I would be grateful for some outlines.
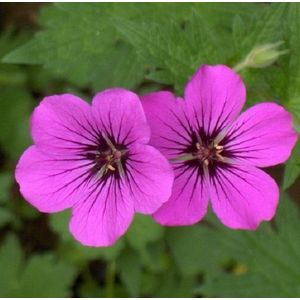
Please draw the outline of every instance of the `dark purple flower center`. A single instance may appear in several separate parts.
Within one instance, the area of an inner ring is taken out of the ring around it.
[[[120,145],[114,142],[114,139],[103,134],[99,138],[98,145],[88,148],[86,154],[86,158],[93,162],[92,173],[100,179],[107,178],[112,175],[117,178],[123,177],[125,173],[125,162],[128,156],[128,151],[124,145]]]
[[[209,144],[205,143],[204,144],[202,140],[199,140],[186,149],[186,151],[181,155],[174,159],[174,161],[179,161],[192,162],[192,164],[202,165],[207,167],[212,165],[216,163],[217,162],[224,162],[224,158],[222,154],[224,147],[213,142]]]
[[[211,137],[207,134],[201,129],[197,132],[193,130],[189,132],[191,141],[190,145],[181,151],[182,154],[180,154],[171,161],[176,162],[183,162],[183,164],[190,167],[199,169],[200,173],[207,169],[212,176],[215,172],[217,167],[226,168],[232,156],[231,152],[226,150],[226,143],[224,138],[221,138],[220,132],[215,132]]]
[[[124,173],[123,166],[123,158],[127,151],[125,150],[119,150],[115,149],[110,149],[104,152],[99,152],[99,153],[95,155],[95,166],[97,170],[98,168],[98,173],[99,177],[101,177],[109,172],[113,172]]]
[[[219,144],[204,145],[199,142],[197,142],[195,146],[197,150],[191,155],[197,160],[201,163],[207,166],[210,164],[214,161],[223,161],[224,159],[221,155],[221,154],[223,150],[223,146],[217,145]]]

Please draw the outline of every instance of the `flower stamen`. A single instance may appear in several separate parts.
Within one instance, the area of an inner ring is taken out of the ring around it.
[[[224,151],[224,146],[218,144],[214,141],[208,145],[203,144],[201,139],[195,143],[195,151],[192,151],[188,153],[185,153],[171,160],[172,162],[185,161],[190,161],[197,160],[202,164],[204,168],[207,168],[214,161],[226,162],[226,159],[220,154]]]

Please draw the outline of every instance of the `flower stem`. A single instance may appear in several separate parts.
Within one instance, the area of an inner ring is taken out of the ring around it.
[[[246,67],[247,67],[247,63],[244,61],[237,64],[237,65],[233,67],[233,69],[235,72],[239,72],[240,71]]]
[[[109,261],[107,265],[105,281],[105,294],[106,298],[113,298],[114,296],[115,277],[116,270],[116,266],[115,261]]]

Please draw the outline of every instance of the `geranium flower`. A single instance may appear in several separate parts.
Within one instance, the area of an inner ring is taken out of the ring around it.
[[[91,106],[76,96],[68,94],[46,97],[34,111],[31,121],[31,132],[34,144],[25,151],[19,161],[16,170],[16,179],[20,186],[20,190],[25,199],[42,212],[51,213],[57,212],[72,207],[72,217],[70,223],[70,231],[82,244],[92,246],[105,246],[113,244],[127,229],[135,212],[146,214],[152,214],[170,197],[173,179],[173,172],[166,158],[151,146],[147,145],[150,138],[150,133],[139,97],[132,92],[122,89],[110,89],[97,94],[94,98]]]
[[[279,197],[278,187],[273,179],[257,167],[266,167],[278,164],[287,160],[296,141],[297,137],[292,128],[292,119],[289,113],[277,104],[268,102],[255,105],[238,116],[245,102],[246,94],[244,85],[240,77],[229,68],[222,65],[215,66],[202,66],[194,75],[185,88],[184,99],[176,98],[171,92],[159,92],[146,95],[142,101],[152,132],[151,144],[159,149],[173,164],[175,175],[173,192],[170,198],[154,215],[156,221],[164,225],[187,225],[195,223],[202,219],[206,213],[209,199],[213,210],[224,225],[235,229],[256,229],[260,222],[264,220],[269,220],[274,216]]]

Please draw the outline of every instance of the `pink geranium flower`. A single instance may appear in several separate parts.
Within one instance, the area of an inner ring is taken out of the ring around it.
[[[154,215],[156,221],[164,225],[188,225],[198,222],[206,214],[208,203],[210,198],[213,211],[226,226],[236,229],[256,229],[260,222],[264,220],[269,220],[274,216],[279,196],[278,188],[274,180],[257,167],[266,167],[278,164],[287,160],[296,141],[297,137],[292,128],[292,119],[289,113],[280,106],[274,103],[260,103],[247,110],[238,116],[245,102],[246,94],[244,85],[240,77],[229,68],[222,65],[215,66],[202,66],[194,75],[185,88],[184,99],[176,98],[171,92],[159,92],[146,95],[143,99],[143,104],[152,132],[151,144],[159,149],[173,164],[175,175],[173,192],[170,198]]]
[[[150,133],[139,97],[132,92],[122,89],[110,89],[96,95],[91,106],[79,98],[70,94],[59,95],[46,97],[34,111],[31,122],[31,133],[35,144],[28,148],[19,160],[16,170],[16,179],[20,186],[20,190],[26,200],[42,212],[53,213],[72,207],[72,217],[70,223],[70,231],[82,244],[92,246],[105,246],[113,244],[127,229],[135,212],[146,214],[152,214],[168,199],[171,193],[173,178],[173,172],[167,160],[155,149],[147,144],[150,138]]]

